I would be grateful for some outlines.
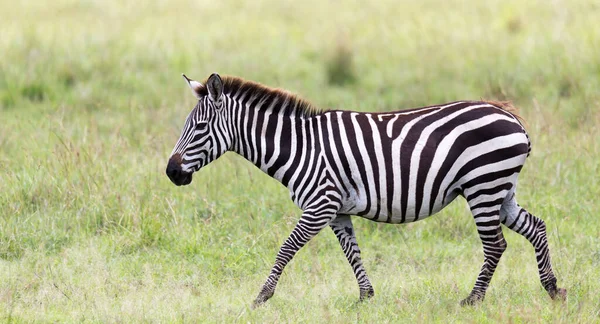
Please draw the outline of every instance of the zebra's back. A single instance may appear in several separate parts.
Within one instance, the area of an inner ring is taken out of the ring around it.
[[[322,156],[342,197],[341,214],[359,215],[379,222],[400,223],[420,220],[439,211],[448,204],[458,195],[471,188],[485,189],[487,185],[494,186],[495,177],[513,177],[520,171],[529,150],[529,139],[521,124],[511,113],[486,102],[455,102],[444,105],[427,107],[389,113],[362,113],[346,111],[331,111],[316,117],[319,123]]]

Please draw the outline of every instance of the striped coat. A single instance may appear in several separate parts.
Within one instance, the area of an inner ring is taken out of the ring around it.
[[[259,306],[272,296],[283,269],[297,251],[324,227],[331,227],[355,273],[362,299],[372,296],[374,291],[362,263],[350,216],[355,215],[375,221],[396,224],[421,220],[440,211],[459,195],[465,197],[472,212],[484,249],[484,264],[473,289],[462,304],[472,304],[483,299],[496,266],[507,245],[502,233],[501,223],[525,236],[535,247],[541,282],[552,298],[565,297],[566,291],[557,287],[550,261],[544,222],[519,206],[515,198],[517,178],[530,151],[530,142],[526,131],[505,102],[465,101],[387,113],[365,113],[338,110],[322,111],[289,93],[233,77],[222,78],[214,73],[204,84],[185,78],[199,101],[188,118],[169,160],[166,173],[175,184],[183,185],[191,183],[192,174],[227,151],[237,152],[288,188],[292,199],[304,213],[287,240],[282,245],[270,274],[254,303]]]

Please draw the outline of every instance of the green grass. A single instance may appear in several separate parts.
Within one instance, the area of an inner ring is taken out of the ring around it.
[[[237,1],[165,2],[143,5],[138,2],[70,1],[0,1],[0,320],[24,322],[237,322],[600,322],[600,243],[598,226],[600,157],[600,5],[593,1],[424,1],[416,3],[390,1],[333,3],[276,1],[240,5]],[[191,187],[174,187],[163,173],[168,157],[194,100],[179,73],[201,80],[213,72],[239,76],[296,92],[321,107],[384,111],[463,99],[511,99],[520,107],[533,143],[533,152],[520,177],[519,203],[545,220],[558,284],[570,293],[566,303],[551,302],[539,283],[533,249],[525,239],[505,229],[508,245],[483,304],[462,309],[457,303],[469,293],[484,258],[473,220],[462,199],[438,215],[414,224],[394,226],[354,220],[366,268],[377,292],[373,299],[357,305],[358,286],[334,236],[328,228],[303,248],[285,270],[274,297],[257,311],[249,308],[270,270],[277,251],[300,216],[286,189],[231,152],[196,175]]]

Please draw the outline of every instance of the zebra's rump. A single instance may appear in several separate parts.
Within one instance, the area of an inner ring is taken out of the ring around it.
[[[472,186],[510,176],[519,172],[529,151],[529,139],[520,122],[509,112],[485,102],[456,102],[449,104],[397,112],[376,114],[341,111],[328,112],[316,117],[319,124],[322,153],[337,186],[342,193],[342,204],[341,213],[358,215],[380,222],[400,223],[418,220],[437,212],[449,203],[468,186]]]

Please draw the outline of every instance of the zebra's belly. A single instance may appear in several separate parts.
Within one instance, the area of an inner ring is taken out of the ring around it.
[[[458,195],[453,193],[446,197],[442,203],[434,204],[430,210],[430,206],[417,206],[416,201],[408,202],[404,208],[400,200],[396,201],[395,200],[388,204],[387,200],[379,200],[372,204],[365,197],[359,193],[355,193],[345,201],[341,209],[340,214],[356,215],[374,221],[394,224],[407,223],[424,219],[437,213],[453,201]]]

